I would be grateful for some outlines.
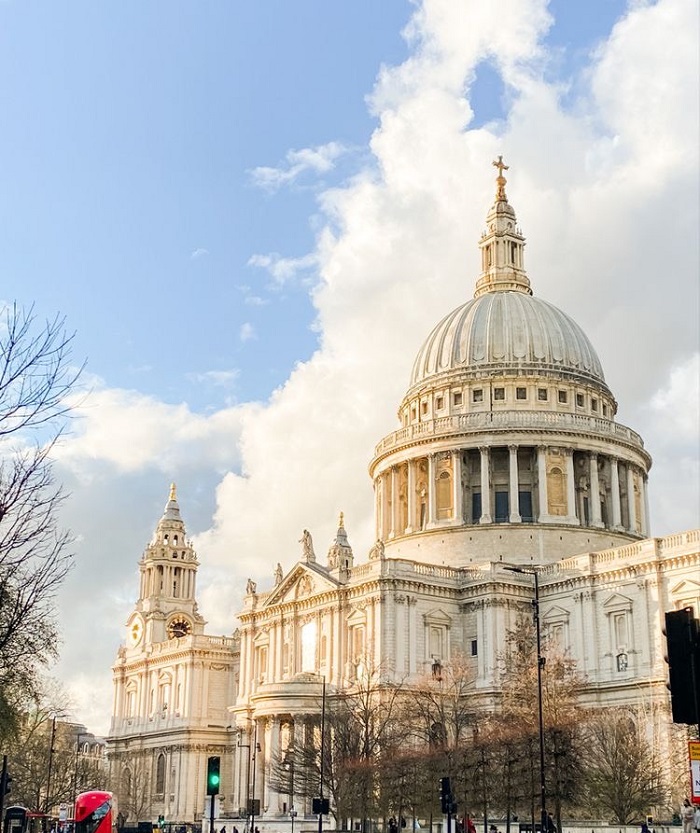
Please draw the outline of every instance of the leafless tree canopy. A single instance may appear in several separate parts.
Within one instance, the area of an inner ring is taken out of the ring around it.
[[[5,309],[0,320],[0,737],[12,729],[28,695],[36,694],[36,667],[55,656],[58,634],[53,612],[54,595],[71,565],[70,534],[59,526],[59,511],[64,495],[54,479],[51,462],[51,452],[64,427],[70,411],[67,396],[74,389],[82,368],[73,366],[70,360],[73,335],[66,332],[63,319],[59,317],[40,325],[31,307],[27,312],[15,305]]]

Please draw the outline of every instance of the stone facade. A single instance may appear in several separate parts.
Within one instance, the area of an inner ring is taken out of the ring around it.
[[[651,460],[638,433],[616,422],[617,402],[606,384],[600,359],[580,327],[569,316],[534,296],[524,266],[524,240],[505,192],[504,166],[499,157],[496,195],[481,242],[482,267],[473,298],[445,317],[428,336],[414,363],[409,388],[398,409],[400,427],[378,443],[368,469],[375,489],[376,544],[356,564],[342,515],[325,560],[318,559],[308,530],[301,536],[301,558],[285,573],[279,565],[272,587],[260,590],[249,580],[236,641],[204,636],[193,599],[196,562],[186,549],[187,599],[158,596],[159,580],[171,581],[175,562],[150,548],[142,561],[141,594],[127,634],[136,643],[121,649],[115,669],[115,715],[109,749],[115,761],[139,744],[156,755],[181,743],[183,751],[166,761],[181,761],[182,820],[201,806],[205,750],[219,748],[225,756],[226,809],[244,807],[251,796],[260,800],[261,823],[280,823],[293,807],[302,817],[311,811],[308,798],[275,788],[274,765],[287,750],[303,744],[325,687],[332,692],[352,686],[369,661],[390,680],[412,683],[459,655],[472,673],[475,704],[488,708],[499,695],[499,655],[520,614],[532,609],[532,576],[504,571],[506,565],[538,569],[542,628],[572,656],[586,682],[583,698],[591,706],[646,705],[658,716],[660,743],[668,746],[671,727],[661,631],[664,611],[691,604],[700,613],[700,530],[650,539],[647,483]],[[175,616],[188,619],[192,632],[176,638],[169,632]],[[178,712],[161,715],[165,684]]]
[[[197,557],[187,537],[173,485],[163,516],[140,562],[140,594],[126,626],[126,643],[120,648],[114,668],[114,691],[113,714],[107,746],[111,783],[128,824],[165,817],[166,821],[199,822],[204,814],[206,761],[209,755],[221,755],[222,794],[231,796],[234,773],[228,708],[235,699],[239,643],[235,637],[211,636],[204,633],[205,622],[197,610],[196,595]]]

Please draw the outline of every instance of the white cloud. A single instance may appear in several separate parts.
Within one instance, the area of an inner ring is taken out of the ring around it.
[[[209,254],[209,251],[205,248],[200,247],[195,249],[191,252],[190,258],[194,260],[200,258]]]
[[[193,414],[186,404],[169,405],[136,392],[114,389],[95,389],[88,396],[77,401],[75,407],[74,433],[58,446],[54,455],[58,462],[77,476],[89,477],[96,462],[108,465],[114,474],[131,473],[154,466],[166,473],[183,464],[196,460],[199,464],[220,465],[225,458],[230,465],[235,465],[238,459],[235,442],[246,407],[225,409],[208,416]]]
[[[187,378],[193,381],[211,384],[217,387],[222,387],[226,388],[234,386],[240,376],[240,370],[235,368],[228,370],[212,370],[197,374],[188,374]]]
[[[255,254],[250,257],[247,265],[265,269],[274,279],[278,287],[295,279],[300,274],[316,268],[319,262],[316,253],[312,252],[297,258],[283,257],[276,253],[266,254]]]
[[[284,186],[296,182],[304,173],[311,172],[317,174],[327,173],[333,169],[338,158],[348,150],[339,142],[331,142],[326,144],[314,147],[288,151],[285,158],[286,164],[279,167],[257,167],[251,171],[251,179],[255,185],[269,191],[274,191]]]
[[[241,342],[245,342],[257,338],[257,333],[256,335],[255,329],[252,323],[248,322],[244,322],[241,326],[239,332],[239,337]]]
[[[229,633],[247,575],[266,585],[278,560],[287,568],[299,557],[301,529],[312,530],[318,557],[323,559],[342,509],[357,558],[363,558],[374,538],[372,488],[366,469],[376,442],[397,426],[396,409],[407,385],[414,355],[433,326],[451,309],[471,297],[479,269],[478,241],[495,188],[491,160],[501,152],[510,166],[507,190],[527,240],[528,271],[535,293],[558,305],[578,321],[595,344],[620,407],[620,421],[641,432],[656,461],[650,487],[655,535],[696,524],[697,452],[691,438],[698,400],[697,381],[698,289],[697,5],[694,0],[668,0],[632,6],[587,67],[580,98],[565,109],[559,87],[545,82],[543,38],[551,24],[544,0],[506,0],[499,4],[424,0],[409,27],[414,52],[401,67],[383,68],[370,100],[379,122],[371,141],[372,160],[350,182],[318,196],[324,222],[314,251],[300,258],[257,254],[249,260],[283,283],[303,271],[313,274],[319,348],[263,406],[243,405],[203,419],[184,406],[168,406],[125,391],[100,391],[85,408],[87,424],[66,444],[62,460],[81,487],[87,472],[101,484],[123,471],[128,478],[146,472],[137,489],[110,496],[104,487],[80,493],[95,506],[93,546],[100,548],[99,517],[113,517],[118,505],[140,548],[150,536],[166,494],[146,495],[172,475],[194,485],[180,501],[200,553],[202,611],[215,628]],[[501,126],[470,130],[469,84],[481,59],[493,59],[509,90],[507,118]],[[334,154],[300,157],[293,150],[285,167],[256,175],[271,189],[334,163]],[[137,554],[120,541],[101,544],[115,554],[114,585],[134,597]],[[86,578],[81,599],[95,592]],[[123,503],[140,498],[131,515]],[[103,657],[106,673],[114,655]]]

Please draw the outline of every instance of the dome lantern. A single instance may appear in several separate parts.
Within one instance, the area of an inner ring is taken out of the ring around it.
[[[515,291],[533,295],[524,267],[524,252],[525,240],[517,226],[515,213],[508,201],[505,189],[506,181],[502,171],[509,169],[500,156],[492,164],[499,170],[495,200],[487,215],[487,228],[479,243],[482,254],[482,272],[477,282],[474,297],[477,298],[486,293],[496,291]]]

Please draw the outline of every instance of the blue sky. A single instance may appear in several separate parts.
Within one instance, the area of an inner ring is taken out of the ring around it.
[[[264,584],[278,560],[286,570],[296,560],[300,530],[310,528],[322,553],[342,508],[357,558],[373,543],[372,494],[366,471],[374,444],[392,429],[416,350],[438,319],[471,296],[477,273],[477,243],[493,193],[492,158],[501,152],[509,164],[508,192],[527,240],[527,269],[535,292],[571,314],[593,340],[620,406],[619,420],[643,434],[655,461],[650,488],[655,535],[697,525],[698,223],[697,4],[692,0],[648,2],[539,0],[482,4],[468,0],[400,0],[212,2],[0,2],[0,299],[35,305],[40,317],[62,313],[75,336],[75,359],[87,358],[87,399],[57,457],[57,473],[71,492],[64,519],[76,533],[76,566],[59,601],[64,640],[58,674],[76,701],[76,717],[105,732],[111,703],[110,668],[137,591],[136,565],[175,480],[185,521],[201,555],[200,602],[212,632],[231,632],[247,575]],[[92,622],[94,639],[84,644],[85,618]],[[79,613],[70,604],[76,596],[90,601]]]
[[[5,297],[32,303],[48,317],[61,310],[77,333],[76,354],[87,356],[89,369],[110,385],[147,391],[173,403],[185,400],[196,410],[220,407],[225,401],[265,398],[286,379],[296,360],[308,358],[317,344],[307,286],[297,281],[271,289],[269,275],[248,262],[253,254],[275,252],[298,258],[313,249],[314,197],[324,183],[341,181],[362,158],[376,121],[364,102],[381,64],[398,65],[409,53],[401,32],[414,8],[404,0],[344,2],[267,0],[259,3],[129,2],[96,3],[87,1],[70,3],[4,2],[0,9],[0,94],[4,125],[0,134],[0,259]],[[623,1],[600,0],[590,4],[553,4],[556,19],[547,40],[562,50],[553,69],[570,74],[624,8]],[[297,188],[271,194],[252,185],[251,170],[281,163],[289,149],[322,145],[335,140],[353,150],[325,179],[300,178]],[[487,61],[478,68],[472,96],[476,126],[502,116],[503,83]],[[217,385],[204,376],[218,371]]]

